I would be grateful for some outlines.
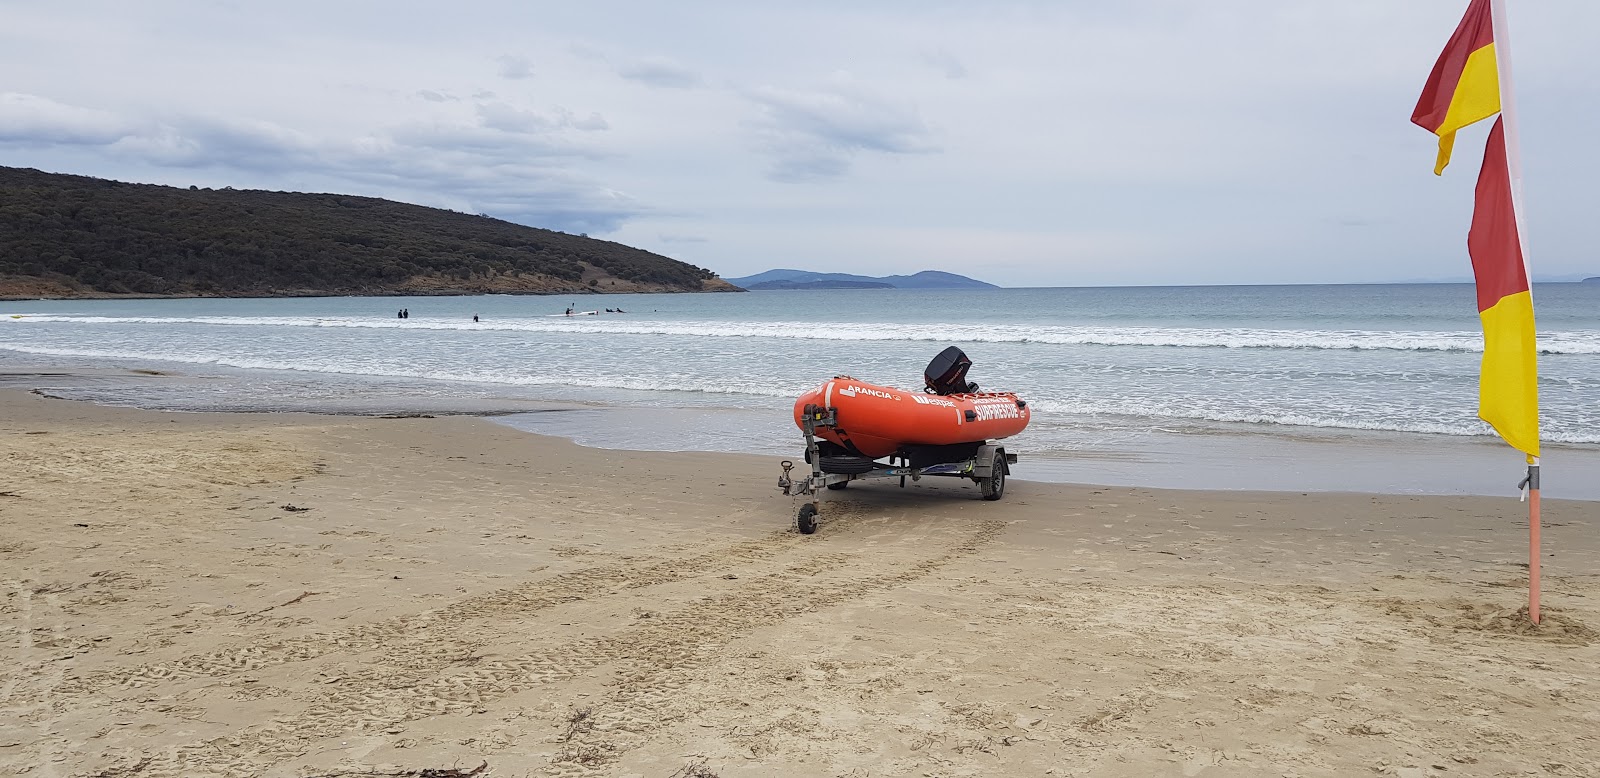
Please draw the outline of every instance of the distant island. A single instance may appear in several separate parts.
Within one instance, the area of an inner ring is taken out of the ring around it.
[[[825,273],[788,269],[775,269],[746,277],[726,279],[729,283],[753,291],[776,290],[831,289],[986,289],[1000,288],[995,285],[951,273],[939,271],[923,271],[915,274],[874,277],[843,273]]]
[[[1600,277],[1590,277],[1582,280],[1582,283],[1600,283]]]
[[[0,298],[70,298],[178,296],[256,297],[267,296],[509,294],[740,291],[707,269],[613,242],[516,224],[499,219],[358,196],[135,184],[0,166]]]

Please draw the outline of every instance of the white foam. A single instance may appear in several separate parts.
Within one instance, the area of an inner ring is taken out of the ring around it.
[[[538,375],[512,375],[470,370],[430,370],[406,369],[391,365],[362,365],[359,370],[332,363],[294,362],[154,351],[116,351],[28,346],[5,344],[0,349],[40,355],[220,366],[243,369],[394,378],[409,378],[442,381],[519,386],[558,387],[562,386],[656,392],[667,391],[712,394],[740,394],[763,397],[794,398],[814,387],[808,381],[779,386],[732,381],[709,375],[703,380],[679,378],[669,381],[646,377],[631,378],[618,376],[570,375],[542,372]]]
[[[41,355],[220,366],[243,369],[415,379],[529,387],[610,389],[658,393],[667,392],[791,399],[812,388],[811,382],[779,382],[729,381],[725,377],[677,375],[669,378],[582,374],[568,375],[541,371],[538,375],[508,375],[483,371],[408,369],[394,365],[363,365],[358,368],[337,364],[229,357],[149,350],[108,350],[27,346],[6,344],[4,350]],[[1205,405],[1167,403],[1150,399],[1090,397],[1072,398],[1035,397],[1031,402],[1037,427],[1072,425],[1071,417],[1102,418],[1109,416],[1140,420],[1136,427],[1155,420],[1189,420],[1202,422],[1272,425],[1479,437],[1493,435],[1487,426],[1473,418],[1458,421],[1395,418],[1393,414],[1353,407],[1322,415],[1287,410],[1261,411],[1215,407],[1216,399]],[[1591,427],[1564,428],[1547,416],[1542,438],[1550,443],[1600,444],[1600,430]]]
[[[1396,418],[1390,414],[1378,414],[1369,409],[1350,408],[1346,412],[1317,415],[1292,411],[1248,411],[1232,409],[1166,405],[1151,401],[1084,398],[1070,401],[1034,400],[1035,420],[1052,424],[1052,414],[1064,414],[1094,418],[1117,416],[1135,420],[1165,419],[1220,423],[1275,425],[1332,429],[1450,435],[1464,437],[1489,437],[1495,435],[1491,427],[1475,418],[1465,419],[1459,422]],[[1553,421],[1547,417],[1541,435],[1545,442],[1583,444],[1600,443],[1600,429],[1588,428],[1566,429],[1552,426]],[[1071,420],[1063,419],[1054,423],[1071,425]]]
[[[625,320],[594,317],[510,319],[478,323],[457,320],[315,317],[124,317],[28,314],[18,320],[0,313],[0,321],[15,324],[180,324],[241,327],[305,327],[479,332],[488,331],[734,338],[768,338],[828,341],[914,341],[948,343],[1038,343],[1060,345],[1257,349],[1374,350],[1482,352],[1482,334],[1476,331],[1293,330],[1240,328],[1120,327],[1000,324],[902,324],[863,322],[737,321],[728,320],[672,321]],[[1543,354],[1600,354],[1600,330],[1570,330],[1541,333],[1537,344]]]

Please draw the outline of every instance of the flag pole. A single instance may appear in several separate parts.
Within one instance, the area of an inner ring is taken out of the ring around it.
[[[1538,458],[1532,457],[1529,462],[1527,479],[1529,499],[1529,618],[1534,625],[1540,624],[1540,581],[1541,577],[1540,562],[1540,532],[1541,528],[1540,507],[1540,467]]]
[[[1523,221],[1523,184],[1520,160],[1520,141],[1514,88],[1509,28],[1507,21],[1506,0],[1490,0],[1503,129],[1516,230],[1531,302],[1533,285],[1530,254],[1527,249],[1526,231]],[[1540,620],[1540,466],[1538,457],[1529,456],[1526,480],[1529,516],[1529,618],[1536,625]]]

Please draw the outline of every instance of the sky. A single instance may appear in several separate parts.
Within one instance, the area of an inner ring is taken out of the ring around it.
[[[1122,2],[590,2],[353,0],[0,2],[0,164],[135,182],[366,195],[490,216],[635,245],[736,278],[776,267],[882,275],[939,269],[1013,287],[1471,280],[1465,240],[1487,121],[1462,133],[1444,177],[1431,174],[1437,138],[1408,121],[1422,86],[1467,0],[1126,0]],[[1524,173],[1527,238],[1536,280],[1600,276],[1595,193],[1600,190],[1600,61],[1592,55],[1600,8],[1594,0],[1507,0]]]

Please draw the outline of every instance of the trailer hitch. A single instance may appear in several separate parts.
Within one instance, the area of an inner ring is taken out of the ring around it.
[[[791,471],[794,466],[793,462],[789,460],[783,460],[780,464],[782,471],[778,480],[778,485],[785,495],[805,495],[813,492],[812,479],[808,478],[796,482],[791,477]]]

